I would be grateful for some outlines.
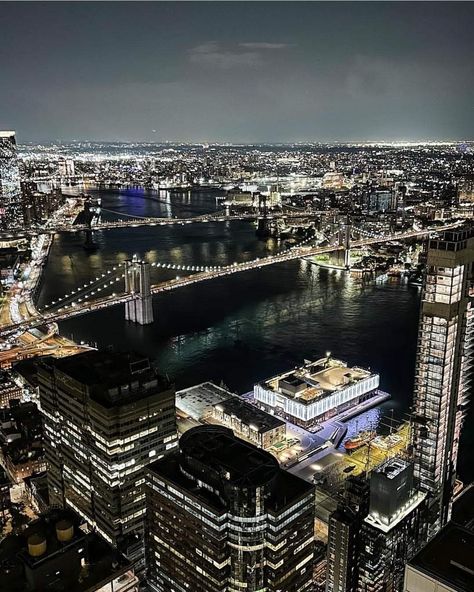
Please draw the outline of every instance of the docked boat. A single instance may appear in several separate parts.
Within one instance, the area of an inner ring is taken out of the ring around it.
[[[377,437],[371,443],[371,445],[377,448],[384,450],[389,450],[401,443],[404,439],[402,437],[396,434],[392,434],[385,437],[381,436]]]
[[[376,432],[372,431],[363,431],[358,434],[352,438],[349,438],[344,444],[345,450],[348,452],[352,452],[358,449],[367,444],[371,441],[376,437]]]

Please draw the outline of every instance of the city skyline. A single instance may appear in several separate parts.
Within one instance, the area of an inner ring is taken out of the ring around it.
[[[474,234],[473,3],[453,1],[210,1],[8,2],[2,5],[0,124],[0,580],[6,592],[243,592],[474,592],[474,407],[470,404],[474,363]]]
[[[299,142],[459,140],[474,138],[469,98],[474,90],[470,60],[474,47],[471,32],[474,10],[468,3],[372,3],[119,3],[25,3],[3,3],[4,41],[3,80],[10,92],[0,98],[0,129],[15,129],[24,141],[85,140],[159,141]]]

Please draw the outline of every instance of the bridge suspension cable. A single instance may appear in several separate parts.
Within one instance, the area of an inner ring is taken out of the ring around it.
[[[139,220],[145,220],[154,219],[158,220],[163,219],[163,217],[143,216],[125,213],[116,211],[101,207],[101,211],[103,211],[134,219]]]
[[[117,282],[124,277],[122,272],[123,264],[119,263],[111,269],[104,272],[89,282],[84,283],[84,285],[75,289],[71,292],[48,304],[42,307],[43,311],[54,309],[58,309],[58,307],[64,307],[67,303],[72,301],[79,302],[92,296],[99,292],[107,286],[107,284],[111,285]]]
[[[122,280],[126,276],[123,272],[124,263],[119,263],[112,268],[106,271],[60,298],[42,307],[40,311],[49,312],[56,310],[58,311],[64,308],[74,307],[105,289]],[[231,264],[221,265],[190,265],[161,262],[150,262],[150,266],[158,269],[167,270],[173,270],[194,273],[218,271],[231,266]],[[294,245],[288,249],[280,249],[273,254],[276,256],[290,249],[297,248],[315,239],[315,236],[310,236]],[[247,263],[251,263],[260,260],[256,258]]]

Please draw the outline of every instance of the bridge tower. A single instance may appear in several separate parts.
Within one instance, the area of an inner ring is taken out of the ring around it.
[[[148,263],[144,261],[140,261],[135,254],[132,259],[125,261],[125,291],[132,295],[132,300],[125,303],[125,319],[142,325],[151,324],[154,320],[153,315],[152,298],[150,286],[150,268]]]
[[[351,235],[351,227],[349,217],[348,217],[345,224],[343,226],[343,230],[344,262],[344,267],[349,270],[351,266],[351,253],[350,249]]]
[[[335,262],[342,267],[348,270],[351,266],[350,240],[351,232],[351,226],[348,218],[344,223],[340,224],[338,232],[338,246],[343,248],[335,253]]]
[[[85,236],[84,249],[89,252],[98,251],[98,246],[93,240],[92,222],[94,215],[91,209],[91,205],[90,200],[91,199],[87,198],[84,203],[84,208],[83,213],[85,220],[86,228],[85,232]]]
[[[259,215],[257,219],[257,229],[256,233],[258,237],[265,238],[269,237],[271,233],[270,230],[270,226],[268,218],[267,199],[266,195],[259,194],[258,199],[258,213]]]

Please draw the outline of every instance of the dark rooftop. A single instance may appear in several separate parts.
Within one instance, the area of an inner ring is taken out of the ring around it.
[[[474,588],[474,532],[450,522],[408,563],[414,568],[437,579],[441,582],[460,592],[472,592]]]
[[[96,589],[103,581],[107,582],[109,577],[116,577],[130,566],[129,562],[101,537],[94,533],[86,534],[79,528],[82,520],[70,510],[52,510],[29,524],[25,531],[17,535],[11,534],[4,538],[0,544],[0,589],[10,592],[46,592],[50,590],[56,592],[86,592]],[[60,542],[57,537],[56,526],[62,523],[67,526],[72,524],[74,529],[73,537],[68,542]],[[28,541],[37,543],[46,540],[46,552],[40,556],[34,558],[28,551]],[[46,576],[38,578],[39,586],[32,584],[37,580],[27,578],[27,571],[40,569],[44,575],[45,570],[40,568],[46,564],[50,565],[50,572],[46,569]],[[67,559],[72,571],[65,569],[62,556],[71,547],[77,550]],[[86,550],[87,571],[81,568],[81,553]],[[79,582],[77,576],[77,569],[82,574]],[[77,563],[76,570],[70,561]],[[52,575],[59,572],[61,576]]]
[[[311,484],[281,469],[276,459],[269,453],[237,437],[230,429],[221,426],[207,425],[190,429],[179,440],[179,451],[174,451],[149,466],[150,470],[200,497],[219,511],[226,507],[226,488],[267,487],[269,510],[278,511],[314,489]],[[220,497],[209,493],[206,489],[195,486],[198,479],[212,483],[219,492]],[[188,475],[196,475],[196,481],[190,477],[183,475],[182,467]],[[216,483],[216,475],[221,484]]]
[[[148,358],[133,352],[88,351],[80,354],[59,359],[49,358],[38,363],[55,368],[56,372],[62,373],[89,387],[89,393],[92,398],[105,406],[122,405],[160,391],[167,390],[171,386],[169,381],[157,373],[151,366]]]
[[[286,424],[285,422],[278,418],[237,397],[233,396],[223,401],[216,404],[213,407],[222,408],[223,412],[229,415],[234,415],[239,418],[242,422],[249,426],[255,426],[258,432],[263,433]]]

